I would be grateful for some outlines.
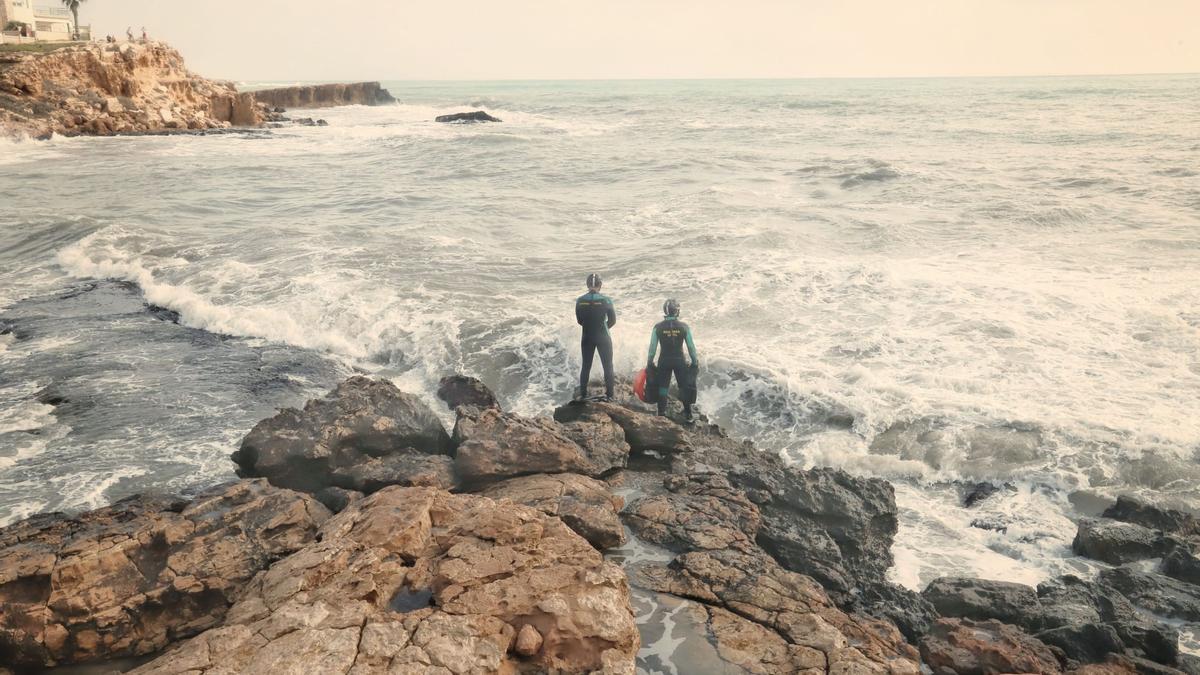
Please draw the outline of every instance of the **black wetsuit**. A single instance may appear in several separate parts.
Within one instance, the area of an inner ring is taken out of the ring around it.
[[[582,328],[581,348],[582,354],[582,367],[580,377],[580,397],[586,397],[594,355],[598,350],[604,372],[606,395],[612,397],[614,392],[613,347],[609,331],[616,321],[616,315],[612,300],[601,293],[590,292],[576,299],[576,320]]]
[[[665,412],[672,373],[681,388],[687,383],[691,383],[690,365],[684,355],[685,346],[692,365],[698,361],[690,327],[676,318],[669,316],[654,326],[649,353],[648,362],[652,363],[656,352],[661,346],[661,351],[656,370],[659,393],[658,406],[660,413]],[[685,413],[690,414],[691,404],[685,400]]]

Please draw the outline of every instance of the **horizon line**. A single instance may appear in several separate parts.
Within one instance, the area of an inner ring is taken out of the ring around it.
[[[306,79],[281,77],[271,78],[222,78],[243,82],[276,82],[291,81],[303,83],[330,83],[368,81],[391,82],[469,83],[488,82],[692,82],[715,81],[761,81],[765,82],[843,80],[921,80],[944,79],[1030,79],[1128,77],[1178,76],[1200,76],[1200,71],[1161,71],[1157,72],[1084,73],[980,75],[857,75],[772,77],[750,76],[680,77],[582,77],[576,78],[556,77],[450,78],[410,78],[394,77],[358,78]]]

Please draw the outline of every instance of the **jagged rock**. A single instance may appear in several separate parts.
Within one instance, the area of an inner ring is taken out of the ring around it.
[[[936,675],[993,675],[999,673],[1033,673],[1049,675],[1064,672],[1060,661],[1048,646],[1017,628],[994,620],[978,622],[967,619],[943,619],[936,621],[920,645],[921,657]]]
[[[501,409],[498,401],[492,391],[477,378],[457,374],[444,377],[440,380],[437,392],[438,398],[445,402],[452,410],[462,406]]]
[[[480,494],[497,500],[507,499],[557,517],[601,551],[622,545],[625,539],[623,526],[617,514],[623,505],[623,499],[612,495],[604,482],[576,474],[537,474],[506,480],[490,486]]]
[[[1162,570],[1164,574],[1184,582],[1195,585],[1200,585],[1200,561],[1188,546],[1178,543],[1173,545],[1163,559]]]
[[[514,648],[517,654],[527,657],[533,656],[541,650],[544,640],[541,634],[530,624],[525,624],[520,630],[517,635]]]
[[[283,112],[287,109],[306,108],[321,108],[354,105],[376,106],[395,103],[396,99],[377,82],[360,82],[356,83],[335,83],[315,85],[300,85],[281,88],[254,91],[253,93],[259,103],[274,108],[276,112]]]
[[[323,398],[308,401],[303,410],[284,409],[274,417],[259,422],[243,440],[240,449],[231,456],[238,465],[238,474],[245,477],[267,477],[274,485],[313,492],[335,484],[332,479],[335,471],[363,465],[372,459],[400,455],[447,455],[451,453],[450,438],[435,413],[416,396],[401,391],[389,382],[354,375]],[[361,488],[346,478],[339,487]],[[387,467],[376,467],[380,476]]]
[[[628,465],[631,449],[625,438],[625,431],[608,416],[596,415],[572,422],[559,424],[563,433],[582,447],[585,453],[596,465],[614,468],[622,468]]]
[[[345,489],[369,494],[391,485],[410,487],[438,487],[444,489],[454,489],[457,485],[454,469],[454,460],[444,455],[396,454],[367,460],[362,463],[338,468],[331,473],[329,478],[334,485]]]
[[[437,116],[434,121],[442,123],[462,123],[485,122],[499,122],[503,121],[482,111],[474,111]]]
[[[630,572],[631,582],[640,587],[718,606],[772,630],[791,646],[815,649],[825,655],[830,672],[903,673],[914,675],[918,672],[917,654],[893,625],[879,620],[845,613],[836,607],[818,583],[809,577],[785,570],[769,557],[760,553],[747,554],[725,549],[721,551],[698,551],[679,555],[668,566],[656,563],[636,565]]]
[[[315,498],[329,509],[332,513],[337,513],[341,511],[352,502],[363,497],[363,493],[357,491],[349,490],[337,487],[328,487],[320,490],[314,494]]]
[[[885,583],[887,570],[892,563],[891,545],[898,527],[897,512],[892,485],[881,479],[856,477],[837,469],[819,468],[805,471],[792,466],[768,470],[737,471],[730,475],[731,483],[746,491],[754,491],[770,500],[759,505],[763,521],[757,540],[760,545],[788,569],[815,577],[836,593],[846,593],[857,586]]]
[[[1185,536],[1200,535],[1200,519],[1180,511],[1159,507],[1129,496],[1120,496],[1115,504],[1104,511],[1102,517],[1135,524],[1148,528]]]
[[[911,644],[917,644],[938,616],[933,606],[918,593],[903,587],[889,583],[869,585],[863,588],[860,594],[854,598],[852,603],[843,606],[847,611],[851,610],[893,623]]]
[[[1167,544],[1160,533],[1139,525],[1112,520],[1087,518],[1080,521],[1077,534],[1072,545],[1074,552],[1083,556],[1117,565],[1149,558],[1161,557],[1167,551]]]
[[[668,419],[640,412],[615,403],[599,402],[569,403],[556,409],[554,419],[563,424],[585,420],[594,420],[597,414],[606,416],[622,428],[625,434],[625,439],[633,452],[640,453],[651,452],[668,455],[689,452],[691,448],[686,430],[678,424]]]
[[[467,485],[477,485],[497,480],[536,473],[578,473],[591,476],[597,476],[624,464],[613,464],[611,457],[589,458],[583,447],[567,436],[561,426],[549,420],[527,418],[493,409],[460,409],[454,432],[454,440],[457,445],[455,464],[458,475]]]
[[[734,488],[725,477],[714,474],[693,474],[686,476],[669,476],[663,481],[670,494],[638,499],[622,515],[633,531],[642,539],[678,552],[732,549],[748,553],[756,550],[755,537],[761,524],[759,509],[742,492]]]
[[[102,44],[75,44],[43,54],[17,54],[0,68],[0,135],[25,135],[38,138],[60,135],[140,133],[193,129],[198,130],[226,128],[232,125],[258,126],[262,120],[253,94],[239,93],[231,83],[205,79],[188,70],[181,55],[164,43],[150,42],[115,46]]]
[[[261,479],[220,486],[203,492],[190,504],[166,497],[136,496],[73,518],[59,513],[39,515],[0,530],[0,654],[14,666],[45,667],[157,652],[173,641],[193,635],[218,624],[252,576],[275,560],[310,543],[330,513],[311,497],[271,486]]]
[[[958,577],[942,577],[931,582],[922,593],[923,597],[930,602],[941,616],[952,618],[963,618],[981,621],[991,619],[1036,631],[1043,625],[1043,610],[1035,589],[1025,585],[1008,582]]]
[[[979,482],[966,488],[962,502],[964,507],[971,508],[1001,491],[1001,488],[992,482]]]
[[[1200,588],[1166,576],[1141,571],[1128,567],[1120,567],[1101,571],[1100,580],[1120,592],[1136,605],[1149,610],[1157,615],[1189,621],[1200,622]]]
[[[1125,646],[1114,628],[1106,624],[1098,623],[1086,623],[1063,626],[1046,630],[1036,633],[1036,638],[1048,645],[1060,648],[1071,659],[1084,663],[1102,662],[1109,653],[1120,653],[1125,650]]]
[[[1148,658],[1166,664],[1175,664],[1178,656],[1178,631],[1170,626],[1155,622],[1145,617],[1117,590],[1103,583],[1083,580],[1072,575],[1065,575],[1039,585],[1037,590],[1042,609],[1043,624],[1047,629],[1101,623],[1111,626],[1127,648],[1136,650]]]
[[[624,574],[560,521],[530,508],[471,495],[454,495],[437,489],[388,487],[349,506],[320,529],[321,540],[277,563],[256,578],[229,613],[225,624],[179,645],[131,673],[138,675],[213,675],[217,673],[346,672],[355,675],[382,673],[584,672],[631,673],[639,642]],[[524,627],[531,626],[544,638],[540,649],[527,658],[511,654]]]

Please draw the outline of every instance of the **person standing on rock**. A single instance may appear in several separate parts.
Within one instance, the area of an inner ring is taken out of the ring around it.
[[[659,416],[665,416],[668,398],[668,392],[672,374],[679,386],[685,419],[689,423],[693,421],[692,405],[695,401],[695,378],[698,365],[697,354],[690,327],[679,320],[681,306],[676,299],[667,299],[663,306],[664,320],[655,325],[652,334],[646,369],[656,371],[655,383],[659,394],[657,402]],[[653,361],[661,345],[661,354],[656,367]],[[691,362],[683,357],[685,345]]]
[[[576,300],[575,310],[577,322],[582,328],[581,346],[582,356],[582,366],[577,400],[587,399],[591,367],[595,353],[599,352],[605,379],[605,400],[611,400],[614,394],[613,348],[609,330],[616,324],[616,315],[613,301],[608,297],[601,294],[602,280],[598,274],[593,273],[588,276],[586,281],[588,292]]]

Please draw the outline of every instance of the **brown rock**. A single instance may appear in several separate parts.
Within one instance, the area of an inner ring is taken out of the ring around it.
[[[480,494],[497,500],[507,499],[557,517],[601,551],[624,544],[624,530],[618,516],[623,500],[610,494],[607,483],[575,474],[536,474],[503,481],[488,487]]]
[[[573,403],[557,408],[554,414],[555,419],[562,423],[573,422],[599,414],[607,416],[624,430],[626,441],[634,452],[642,453],[651,452],[668,455],[690,451],[691,447],[686,431],[678,424],[664,417],[659,417],[615,403],[597,402]]]
[[[389,487],[354,503],[322,526],[321,540],[280,561],[254,579],[223,624],[177,646],[132,673],[139,675],[206,675],[220,673],[297,672],[400,673],[631,672],[639,643],[623,573],[559,521],[529,508],[471,495],[454,495],[437,489]],[[519,626],[532,628],[544,639],[541,649],[520,660],[511,655]]]
[[[156,652],[174,640],[193,635],[218,624],[237,595],[254,574],[274,560],[309,544],[329,512],[312,498],[259,481],[244,481],[206,491],[189,504],[162,497],[133,497],[74,518],[59,514],[39,515],[0,530],[0,650],[17,666],[42,667]]]
[[[665,484],[672,494],[644,498],[632,503],[624,515],[625,520],[636,534],[643,539],[678,552],[733,549],[744,552],[756,551],[755,537],[761,524],[759,510],[742,492],[732,487],[727,479],[717,474],[691,474],[687,476],[668,475]]]
[[[538,653],[541,649],[544,641],[542,636],[531,624],[525,624],[520,630],[517,635],[515,646],[515,652],[522,656],[531,657]]]
[[[259,101],[272,107],[295,108],[319,108],[349,105],[379,105],[395,103],[395,99],[377,82],[361,82],[357,83],[337,83],[317,85],[301,85],[275,89],[261,90],[254,93]]]
[[[396,483],[447,482],[445,464],[427,460],[396,460],[365,466],[374,458],[414,455],[450,455],[450,439],[437,415],[418,397],[401,391],[388,381],[356,376],[348,379],[323,398],[308,401],[303,410],[285,409],[274,417],[259,422],[243,440],[240,449],[232,455],[241,476],[265,476],[275,485],[313,492],[334,484],[335,473],[341,476],[338,486],[362,491],[369,486],[378,487],[388,474]],[[407,467],[421,475],[405,476],[401,470]]]
[[[938,619],[921,643],[921,656],[935,673],[955,673],[961,675],[991,675],[995,673],[1021,673],[1054,674],[1063,672],[1062,666],[1052,650],[1043,643],[1015,627],[993,620],[978,622],[965,619]]]
[[[603,462],[594,462],[579,444],[566,436],[561,426],[550,420],[525,418],[512,413],[506,413],[493,409],[479,409],[460,408],[453,437],[457,445],[455,465],[458,474],[463,483],[477,485],[501,479],[537,473],[578,473],[597,477],[614,466]]]
[[[828,659],[830,672],[874,672],[915,675],[919,671],[917,654],[893,624],[876,619],[846,613],[837,608],[819,584],[811,578],[783,569],[768,556],[759,552],[748,554],[728,550],[687,553],[679,556],[669,565],[652,564],[636,566],[630,573],[631,582],[640,587],[719,606],[774,631],[791,646],[818,650]]]

